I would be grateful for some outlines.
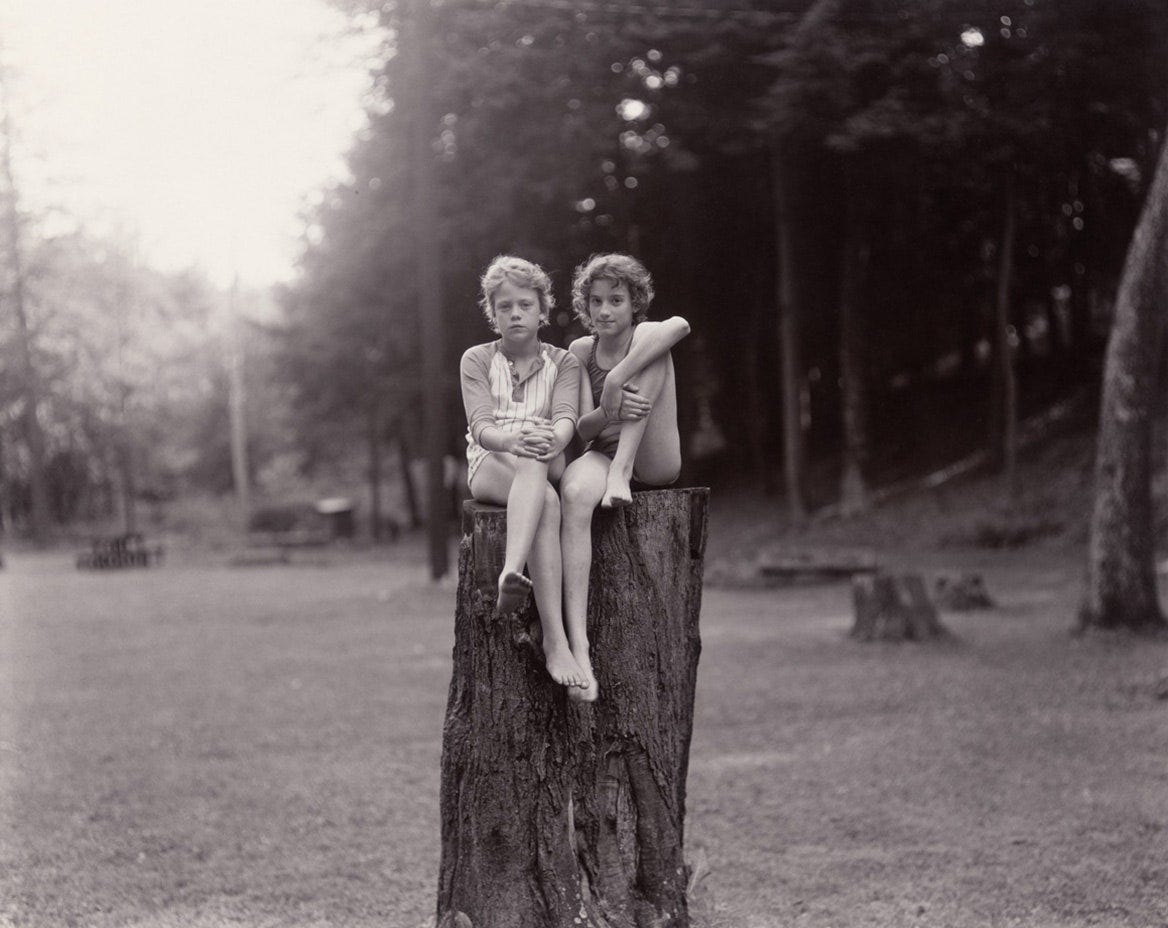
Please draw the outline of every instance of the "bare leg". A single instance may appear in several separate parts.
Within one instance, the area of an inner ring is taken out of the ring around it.
[[[477,500],[507,506],[507,537],[503,569],[499,578],[499,610],[510,611],[519,608],[532,582],[521,574],[525,563],[530,561],[535,587],[535,598],[540,615],[549,673],[559,684],[585,686],[588,680],[572,658],[563,627],[561,604],[561,564],[559,542],[560,512],[558,498],[546,479],[548,465],[502,453],[493,453],[478,468],[469,488]]]
[[[608,474],[605,492],[601,502],[604,507],[627,505],[632,501],[630,485],[634,472],[645,482],[662,485],[672,482],[680,470],[680,440],[678,435],[675,381],[671,357],[667,355],[642,370],[635,379],[641,395],[653,402],[653,409],[645,419],[622,423],[618,446]]]
[[[545,482],[545,496],[542,512],[528,559],[534,585],[534,596],[540,617],[543,635],[543,646],[548,672],[556,682],[572,687],[585,688],[590,678],[575,660],[565,633],[562,606],[562,565],[560,540],[561,522],[561,510],[559,498],[551,486]]]
[[[499,578],[497,608],[500,612],[511,612],[522,606],[531,583],[522,572],[534,539],[544,503],[544,489],[547,485],[547,465],[534,460],[496,452],[485,459],[476,472],[470,488],[475,499],[507,506],[507,534],[503,569]]]
[[[570,464],[561,483],[563,518],[561,532],[565,619],[569,644],[577,663],[587,676],[589,684],[582,693],[570,692],[570,696],[592,702],[599,695],[590,660],[587,633],[587,606],[592,555],[591,523],[594,511],[604,494],[609,466],[608,458],[596,452],[588,452]]]

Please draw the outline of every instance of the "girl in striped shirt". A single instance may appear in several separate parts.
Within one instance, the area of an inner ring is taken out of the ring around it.
[[[564,469],[564,450],[575,433],[581,374],[580,362],[566,350],[541,343],[537,330],[547,323],[554,302],[548,277],[539,266],[518,257],[499,256],[490,265],[482,278],[481,309],[499,339],[467,349],[461,360],[460,377],[468,424],[468,486],[474,499],[507,507],[507,533],[503,568],[498,580],[497,612],[508,613],[521,607],[531,589],[540,616],[547,670],[557,683],[586,689],[591,680],[574,659],[563,625],[559,498],[551,482],[558,480]],[[526,563],[531,579],[522,572]]]

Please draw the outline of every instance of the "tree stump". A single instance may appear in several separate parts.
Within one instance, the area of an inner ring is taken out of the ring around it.
[[[439,925],[462,912],[474,928],[641,928],[688,925],[683,837],[686,778],[700,637],[698,632],[708,495],[705,489],[636,492],[632,507],[596,513],[593,526],[594,551],[588,615],[592,659],[602,695],[596,704],[573,703],[545,671],[534,601],[512,616],[495,616],[494,604],[505,539],[505,512],[498,507],[465,503],[452,672],[444,731],[440,804],[442,844],[437,913]]]
[[[971,611],[995,608],[995,604],[986,587],[982,575],[975,573],[961,573],[937,577],[934,586],[934,597],[937,604],[943,608],[954,611]]]
[[[853,578],[854,625],[850,633],[852,637],[865,641],[878,640],[923,640],[948,634],[939,622],[936,607],[930,599],[923,578],[918,575],[893,575],[878,573],[870,575],[859,575]]]

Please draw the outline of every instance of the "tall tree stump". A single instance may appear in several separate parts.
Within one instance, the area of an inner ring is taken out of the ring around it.
[[[688,925],[683,854],[685,788],[700,637],[698,632],[708,495],[704,488],[635,493],[632,507],[595,515],[588,620],[593,662],[602,695],[596,704],[575,703],[547,674],[540,645],[539,620],[533,601],[513,616],[495,616],[494,604],[505,539],[505,511],[473,502],[465,504],[452,673],[444,731],[441,790],[442,854],[437,908],[439,923],[462,912],[475,928],[641,928]]]
[[[922,576],[912,574],[900,575],[877,573],[853,577],[854,623],[850,635],[860,640],[922,640],[947,635],[946,631],[939,621],[936,607],[930,598]]]

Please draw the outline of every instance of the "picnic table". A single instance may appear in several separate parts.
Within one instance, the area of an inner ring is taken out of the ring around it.
[[[248,521],[247,534],[248,547],[254,549],[274,550],[276,562],[289,563],[294,549],[324,547],[333,540],[334,532],[326,515],[310,504],[267,505],[252,513]],[[241,560],[251,562],[250,558],[245,557]]]

